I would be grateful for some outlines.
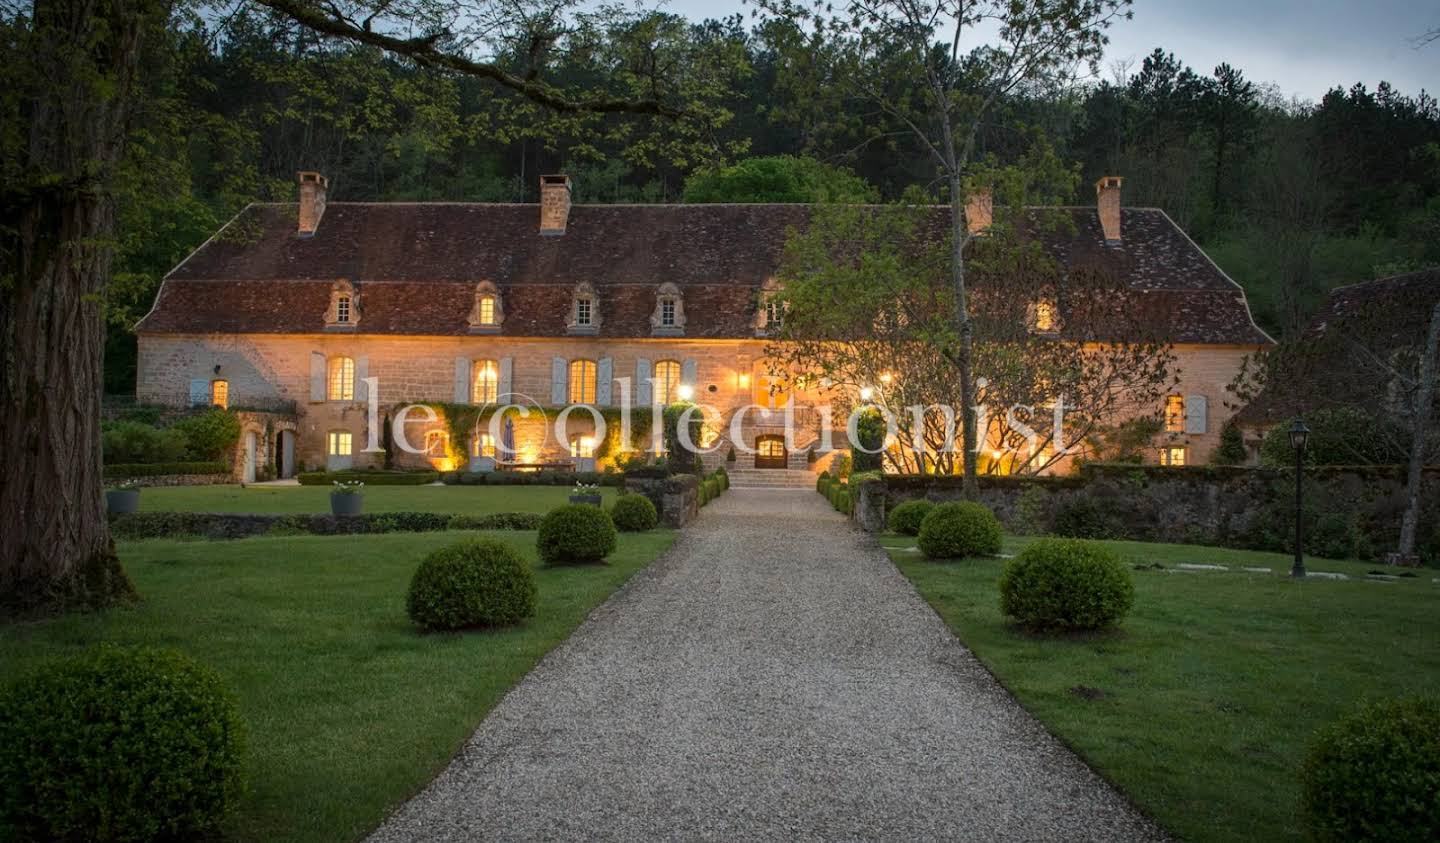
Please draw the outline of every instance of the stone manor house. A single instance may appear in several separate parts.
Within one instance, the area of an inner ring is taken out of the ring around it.
[[[573,205],[567,176],[542,176],[540,204],[326,202],[327,179],[315,172],[301,172],[298,204],[251,204],[166,276],[151,312],[139,324],[138,400],[169,405],[218,405],[267,411],[244,413],[239,477],[289,476],[301,469],[375,466],[380,457],[363,451],[370,438],[365,378],[377,377],[386,409],[410,402],[616,406],[665,404],[687,395],[721,409],[725,437],[736,409],[759,404],[744,417],[739,469],[817,470],[807,454],[822,434],[813,406],[825,396],[772,378],[765,347],[785,308],[774,276],[789,227],[805,226],[810,209],[801,205]],[[1062,251],[1069,265],[1092,264],[1125,280],[1160,335],[1172,343],[1183,380],[1162,407],[1165,431],[1153,450],[1155,461],[1176,465],[1206,462],[1230,413],[1221,400],[1243,357],[1272,342],[1252,321],[1244,292],[1158,209],[1120,207],[1121,179],[1109,176],[1098,184],[1096,206],[1065,209],[1076,223]],[[519,420],[514,429],[515,454],[507,458],[490,435],[471,437],[471,468],[592,467],[596,444],[591,415],[576,411],[559,439],[551,421]],[[443,423],[409,426],[407,437],[438,468],[456,467]],[[784,441],[781,415],[789,407],[799,428],[792,449]],[[970,223],[985,226],[983,208],[974,207]],[[843,417],[834,441],[844,445]]]

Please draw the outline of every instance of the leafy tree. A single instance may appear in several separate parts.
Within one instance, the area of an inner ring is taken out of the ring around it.
[[[774,156],[745,159],[731,166],[698,170],[686,180],[682,201],[688,203],[769,203],[872,202],[878,199],[877,192],[850,171],[809,158],[790,156]]]

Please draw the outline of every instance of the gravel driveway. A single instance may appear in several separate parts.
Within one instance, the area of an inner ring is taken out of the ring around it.
[[[667,554],[595,612],[568,642],[555,650],[496,707],[452,764],[424,791],[400,808],[373,837],[375,841],[510,839],[826,839],[1161,840],[1160,833],[1017,705],[957,641],[880,551],[852,529],[812,491],[733,490],[709,506]]]

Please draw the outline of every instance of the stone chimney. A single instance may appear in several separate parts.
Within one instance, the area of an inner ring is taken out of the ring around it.
[[[1123,179],[1118,176],[1104,176],[1096,183],[1098,212],[1106,243],[1112,245],[1121,243],[1121,190]]]
[[[542,175],[540,181],[540,234],[556,236],[563,235],[566,231],[571,204],[571,180],[566,174]]]
[[[989,229],[993,221],[993,194],[990,187],[981,189],[967,197],[965,208],[965,216],[968,230],[970,234],[979,234]]]
[[[317,229],[326,207],[326,199],[328,180],[318,172],[302,171],[297,174],[300,188],[299,199],[298,232],[300,236],[312,236]]]

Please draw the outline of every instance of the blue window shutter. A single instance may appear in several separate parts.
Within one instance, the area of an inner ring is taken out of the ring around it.
[[[354,395],[356,401],[368,401],[368,385],[364,382],[368,375],[368,357],[364,356],[360,356],[355,359],[355,372]]]
[[[469,403],[471,398],[470,381],[470,372],[471,362],[468,358],[458,357],[455,360],[453,402],[459,404]]]
[[[685,359],[682,364],[682,371],[681,382],[693,388],[697,395],[700,390],[698,382],[698,368],[697,361],[693,359]]]
[[[322,402],[326,400],[326,388],[327,360],[324,354],[319,352],[312,352],[310,360],[310,401],[315,402]]]
[[[189,392],[189,402],[190,406],[204,406],[210,403],[211,397],[211,389],[209,380],[199,379],[194,379],[190,381]]]
[[[498,401],[503,403],[508,402],[513,391],[512,383],[513,379],[513,357],[505,357],[500,360],[499,380],[497,394]]]
[[[642,358],[637,360],[636,366],[635,393],[635,404],[642,407],[651,406],[653,399],[652,379],[653,375],[653,365],[651,360]]]
[[[551,400],[553,406],[564,406],[567,402],[567,371],[568,365],[566,359],[561,357],[553,357],[552,362]]]
[[[1185,434],[1205,434],[1207,430],[1208,412],[1206,395],[1186,395],[1185,400]]]
[[[612,404],[613,359],[609,357],[605,357],[598,361],[597,368],[596,403],[603,406]]]

